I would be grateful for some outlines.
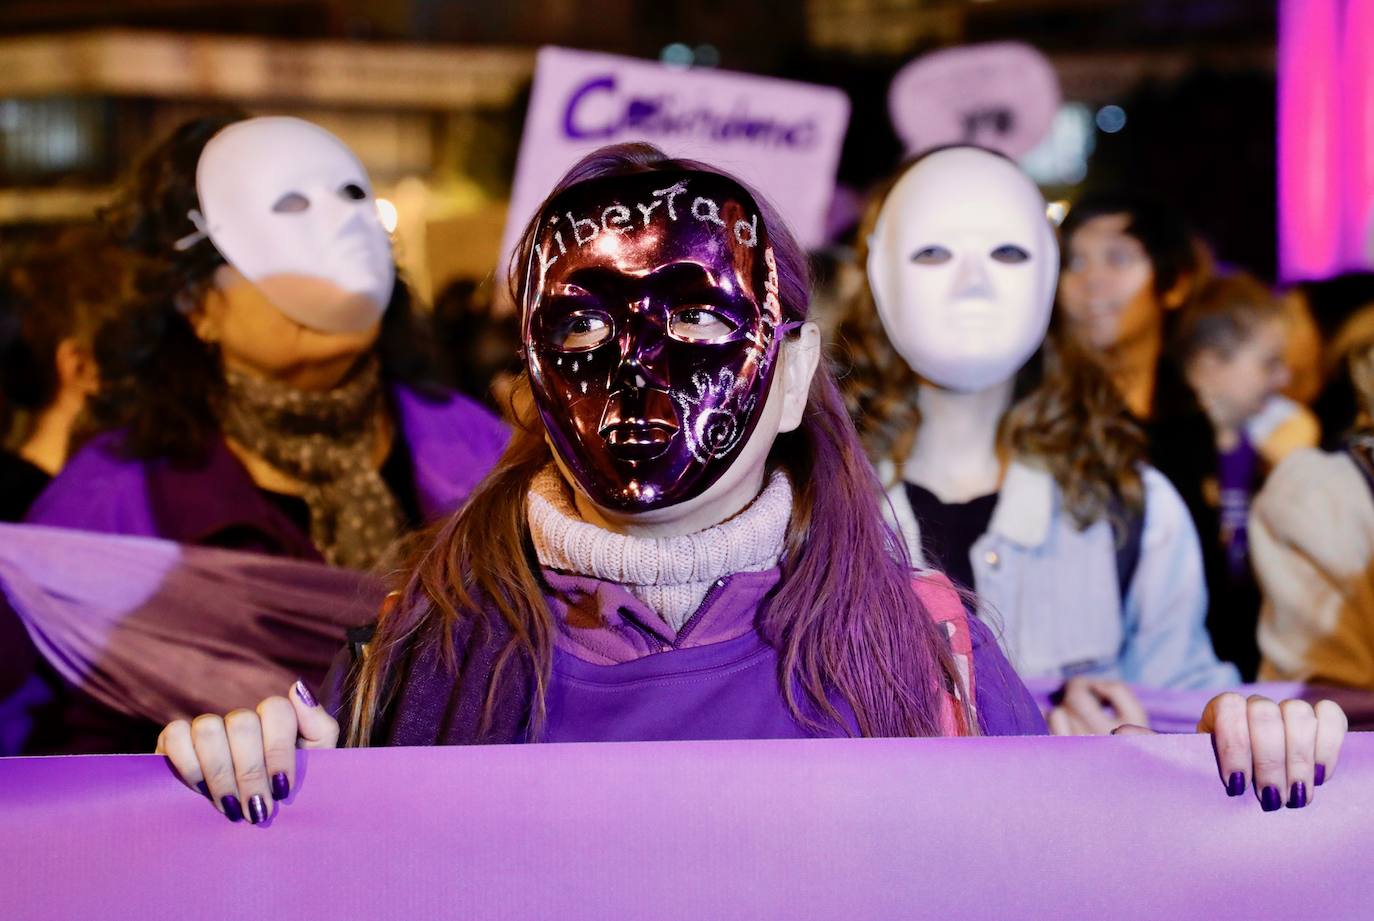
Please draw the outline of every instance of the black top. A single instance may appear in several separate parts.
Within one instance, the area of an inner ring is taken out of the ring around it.
[[[0,450],[0,522],[19,522],[23,520],[30,506],[51,480],[51,476],[43,470],[17,455]]]
[[[1261,597],[1258,585],[1249,568],[1237,577],[1232,571],[1222,540],[1217,480],[1219,467],[1215,431],[1182,374],[1172,362],[1164,358],[1158,367],[1153,418],[1140,422],[1146,434],[1148,461],[1170,480],[1188,508],[1200,541],[1209,599],[1207,627],[1217,657],[1237,665],[1244,681],[1254,681],[1259,665],[1257,629]]]
[[[908,482],[905,486],[908,498],[921,532],[922,549],[929,564],[945,573],[956,585],[971,590],[976,589],[970,555],[973,544],[987,531],[999,494],[993,493],[961,503],[944,503],[924,487]]]

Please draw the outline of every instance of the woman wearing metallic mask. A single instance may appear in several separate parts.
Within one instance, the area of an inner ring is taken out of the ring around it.
[[[396,279],[389,239],[378,218],[367,172],[348,148],[324,129],[296,118],[202,119],[185,124],[138,165],[104,220],[118,242],[154,261],[153,280],[97,338],[102,392],[89,406],[94,428],[103,432],[81,449],[28,514],[33,523],[169,538],[367,568],[402,532],[454,509],[497,458],[508,435],[495,416],[463,397],[405,383],[422,377],[424,338],[415,327],[408,288]]]
[[[1206,601],[1198,542],[1185,509],[1169,482],[1145,462],[1142,440],[1108,381],[1065,337],[1049,332],[1059,253],[1040,192],[1009,160],[978,148],[951,148],[929,154],[901,173],[873,203],[863,228],[869,283],[852,302],[840,334],[852,349],[856,369],[845,381],[847,396],[914,560],[938,567],[981,597],[1013,664],[1024,678],[1071,679],[1063,706],[1050,715],[1054,731],[1108,731],[1120,722],[1143,719],[1137,703],[1119,681],[1178,688],[1223,687],[1239,681],[1235,669],[1216,660],[1203,627]],[[1095,701],[1100,696],[1118,711],[1116,721]]]
[[[466,505],[414,558],[397,593],[350,666],[345,652],[324,708],[301,684],[251,710],[168,724],[159,744],[188,786],[199,787],[227,817],[262,820],[293,783],[295,746],[371,745],[828,736],[920,736],[1043,732],[1044,722],[984,628],[965,616],[958,596],[941,576],[912,574],[899,543],[880,518],[874,481],[806,313],[808,299],[803,256],[771,209],[734,180],[697,163],[669,160],[652,147],[633,145],[596,151],[570,171],[528,227],[513,265],[529,377],[517,387],[520,427],[501,462]],[[1225,739],[1247,738],[1243,703],[1239,715],[1223,706]],[[1243,782],[1253,773],[1247,756],[1227,765]],[[1340,746],[1334,725],[1322,739]]]

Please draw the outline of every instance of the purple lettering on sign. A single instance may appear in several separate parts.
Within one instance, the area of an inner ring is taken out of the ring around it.
[[[570,97],[565,113],[563,127],[566,137],[581,140],[602,140],[611,138],[618,129],[614,124],[597,129],[585,129],[574,123],[574,114],[584,99],[593,93],[603,91],[614,93],[616,84],[613,76],[606,75],[591,79],[575,90]]]
[[[620,95],[615,76],[607,74],[593,77],[574,88],[568,96],[562,119],[564,136],[573,140],[610,141],[625,131],[662,138],[682,137],[754,144],[768,147],[805,150],[817,143],[817,127],[813,116],[790,122],[750,113],[746,102],[737,102],[728,113],[702,107],[679,109],[674,107],[672,95],[646,96]],[[594,99],[602,106],[609,102],[613,114],[596,119],[587,117],[583,111],[587,102]]]

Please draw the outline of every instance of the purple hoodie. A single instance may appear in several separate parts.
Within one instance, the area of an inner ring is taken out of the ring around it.
[[[317,560],[321,558],[308,537],[288,515],[260,491],[221,438],[214,439],[207,461],[197,466],[177,465],[165,459],[139,460],[120,457],[119,432],[101,434],[79,450],[31,507],[26,522],[91,531],[164,538],[187,544],[224,544],[290,558]],[[492,467],[505,446],[509,431],[493,414],[473,400],[455,393],[430,398],[400,384],[390,389],[402,443],[407,447],[419,510],[424,521],[432,521],[456,509]]]
[[[633,741],[711,739],[795,738],[812,735],[792,718],[778,684],[778,655],[756,628],[760,608],[779,583],[779,569],[737,574],[718,581],[693,615],[676,634],[651,610],[619,584],[547,570],[542,574],[550,589],[547,599],[557,625],[552,677],[546,695],[547,719],[543,741]],[[488,731],[480,731],[482,707],[502,647],[510,635],[494,610],[484,619],[466,619],[454,629],[456,673],[431,646],[418,647],[400,667],[394,702],[381,717],[374,744],[415,745],[523,742],[531,679],[527,669],[506,668]],[[976,706],[981,730],[988,735],[1037,734],[1047,732],[1041,713],[985,626],[970,616]],[[340,657],[326,685],[326,697],[333,712],[341,715],[348,658]],[[857,734],[851,716],[841,708],[849,732]]]

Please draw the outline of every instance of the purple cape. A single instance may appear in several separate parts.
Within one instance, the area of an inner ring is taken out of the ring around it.
[[[298,676],[318,685],[349,628],[374,617],[384,593],[379,579],[365,573],[255,554],[182,545],[155,539],[94,534],[26,525],[0,525],[0,617],[12,630],[15,614],[42,660],[68,684],[112,711],[150,724],[257,704],[263,697],[283,693]],[[33,671],[35,663],[17,636],[0,651],[0,673],[11,686]]]

